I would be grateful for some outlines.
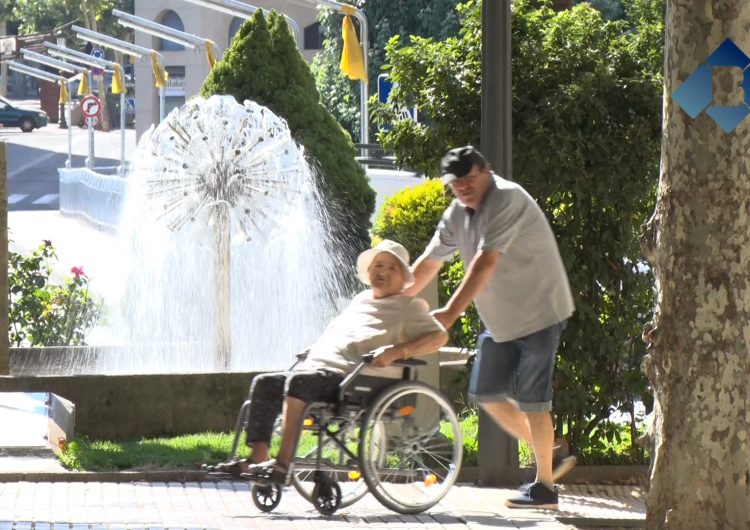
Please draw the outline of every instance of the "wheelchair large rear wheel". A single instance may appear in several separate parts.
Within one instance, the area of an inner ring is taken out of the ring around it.
[[[360,457],[363,475],[371,493],[387,508],[402,514],[419,513],[433,506],[444,497],[457,478],[460,468],[463,450],[461,433],[457,417],[452,406],[441,393],[429,386],[419,382],[403,381],[385,389],[368,408],[361,428]]]
[[[350,506],[366,495],[368,491],[368,487],[359,468],[357,454],[359,446],[359,435],[360,429],[359,422],[345,422],[335,434],[337,440],[343,444],[353,455],[348,453],[332,438],[327,434],[321,434],[303,427],[298,444],[294,460],[294,471],[291,477],[292,486],[309,502],[314,503],[315,499],[315,483],[314,479],[317,468],[317,445],[322,443],[322,455],[321,470],[335,478],[339,485],[341,492],[341,498],[339,508]]]

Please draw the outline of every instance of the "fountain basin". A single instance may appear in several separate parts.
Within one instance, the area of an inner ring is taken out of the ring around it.
[[[0,392],[52,392],[75,404],[75,434],[101,440],[122,440],[195,433],[207,431],[232,431],[237,414],[247,394],[250,382],[255,373],[223,373],[123,375],[69,375],[65,376],[43,375],[0,376]]]

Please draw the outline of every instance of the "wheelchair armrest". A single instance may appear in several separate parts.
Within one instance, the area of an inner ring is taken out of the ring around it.
[[[392,363],[393,365],[412,366],[423,366],[427,364],[426,361],[419,359],[412,358],[408,359],[403,359],[397,360]]]

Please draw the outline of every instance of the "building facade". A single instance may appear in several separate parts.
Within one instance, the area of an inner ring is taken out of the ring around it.
[[[135,0],[135,15],[213,41],[222,52],[228,47],[231,40],[245,19],[223,13],[183,0]],[[165,114],[198,93],[209,72],[209,67],[203,50],[187,48],[140,31],[135,31],[135,44],[155,50],[162,55],[165,68],[170,75],[165,93]],[[313,3],[307,6],[300,0],[252,0],[252,6],[278,11],[296,22],[299,29],[297,40],[302,56],[310,62],[322,46],[322,37],[317,19],[317,9]],[[135,84],[136,132],[138,137],[153,124],[159,123],[159,94],[154,82],[150,59],[146,57],[136,60],[134,66]]]

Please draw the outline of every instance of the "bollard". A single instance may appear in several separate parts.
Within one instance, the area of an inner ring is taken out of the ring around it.
[[[0,141],[0,259],[0,268],[2,272],[0,278],[0,375],[9,375],[10,369],[10,349],[8,332],[9,326],[8,267],[8,204],[7,171],[7,156],[6,143]]]

